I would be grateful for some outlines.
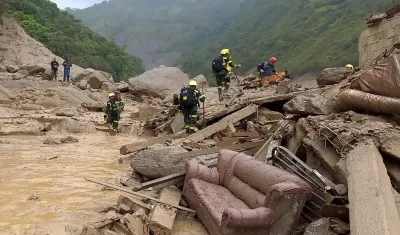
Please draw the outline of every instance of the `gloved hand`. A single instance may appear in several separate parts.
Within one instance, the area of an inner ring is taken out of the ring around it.
[[[241,64],[237,64],[236,66],[235,64],[235,68],[241,68],[242,67]]]
[[[264,70],[262,69],[260,69],[260,73],[264,73]]]

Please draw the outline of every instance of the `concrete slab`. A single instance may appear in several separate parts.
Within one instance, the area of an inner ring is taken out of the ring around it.
[[[347,154],[346,164],[349,175],[348,181],[350,208],[350,217],[351,231],[352,235],[374,235],[378,234],[385,235],[396,235],[400,234],[400,219],[397,211],[394,197],[392,192],[392,188],[388,174],[381,155],[373,143],[370,142],[366,144],[360,144]]]

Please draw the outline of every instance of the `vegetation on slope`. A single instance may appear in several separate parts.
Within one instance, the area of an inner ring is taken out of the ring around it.
[[[274,56],[278,57],[277,69],[281,71],[287,69],[294,74],[301,74],[312,71],[317,71],[323,68],[337,66],[343,66],[348,63],[358,65],[358,38],[365,25],[364,20],[367,15],[386,10],[396,4],[394,0],[287,0],[283,1],[267,0],[250,0],[243,4],[241,13],[232,25],[219,35],[217,39],[208,42],[203,47],[198,49],[181,60],[184,70],[192,75],[209,71],[210,61],[222,47],[232,48],[234,59],[244,66],[245,71],[254,71],[258,63]]]
[[[57,5],[47,0],[10,0],[10,12],[19,22],[30,36],[41,42],[55,54],[64,57],[71,56],[72,62],[82,67],[87,67],[111,73],[116,81],[125,79],[143,72],[141,60],[133,56],[129,55],[125,52],[125,46],[117,46],[113,41],[109,41],[97,33],[92,32],[90,29],[83,25],[71,15],[58,9]]]
[[[127,51],[142,58],[148,69],[160,64],[169,65],[176,65],[177,58],[192,52],[194,47],[200,47],[206,41],[216,36],[230,24],[235,17],[240,5],[244,0],[155,0],[148,1],[144,0],[113,0],[97,4],[89,8],[80,10],[76,9],[66,9],[72,14],[83,22],[85,25],[109,39],[115,39],[116,43],[128,45]]]
[[[235,62],[243,64],[242,73],[254,73],[256,65],[272,56],[276,56],[278,60],[277,69],[281,71],[287,69],[293,74],[299,75],[308,72],[317,71],[325,67],[342,66],[348,63],[358,64],[358,37],[365,26],[364,21],[365,17],[371,14],[386,10],[398,4],[398,0],[287,0],[283,1],[269,0],[248,0],[244,1],[220,0],[173,0],[169,1],[159,0],[148,1],[142,0],[110,0],[87,9],[71,11],[86,25],[109,38],[115,38],[117,43],[125,43],[130,48],[157,48],[154,52],[155,56],[170,55],[169,52],[179,52],[179,58],[172,61],[172,65],[179,66],[186,72],[193,76],[200,74],[204,74],[213,82],[210,65],[212,60],[216,57],[222,48],[231,48]],[[137,52],[137,49],[132,49],[127,52]],[[146,59],[145,64],[153,62]]]

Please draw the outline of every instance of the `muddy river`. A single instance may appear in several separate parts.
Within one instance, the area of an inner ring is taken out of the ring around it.
[[[103,191],[101,186],[85,181],[84,177],[87,176],[105,181],[113,181],[117,175],[129,167],[128,163],[119,164],[119,146],[136,140],[121,136],[111,138],[106,134],[97,134],[95,135],[73,135],[80,140],[76,143],[57,145],[47,145],[43,144],[44,137],[31,136],[11,137],[0,137],[0,234],[19,234],[40,235],[49,234],[53,235],[78,234],[85,223],[100,220],[104,215],[98,213],[94,210],[103,205],[111,205],[116,203],[118,196],[122,193],[115,191]],[[173,235],[196,235],[207,234],[204,228],[197,220],[189,218],[178,218],[175,223]]]

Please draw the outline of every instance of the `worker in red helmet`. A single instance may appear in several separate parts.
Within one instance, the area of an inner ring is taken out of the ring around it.
[[[267,61],[262,62],[257,66],[257,70],[260,74],[259,76],[260,78],[269,77],[275,74],[276,74],[275,68],[274,66],[277,61],[276,57],[272,57]]]

